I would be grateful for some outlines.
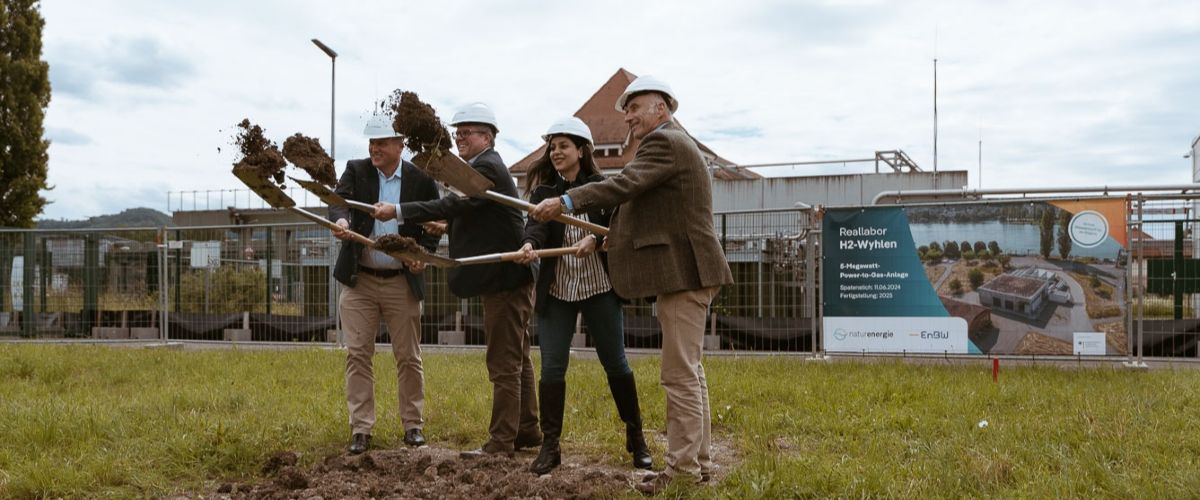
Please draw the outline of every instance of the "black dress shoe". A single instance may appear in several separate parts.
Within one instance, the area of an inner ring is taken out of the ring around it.
[[[426,440],[420,428],[413,428],[406,431],[403,439],[404,443],[410,446],[417,447],[426,445]]]
[[[366,452],[370,447],[371,435],[362,433],[354,433],[349,448],[349,453],[354,454],[360,454]]]

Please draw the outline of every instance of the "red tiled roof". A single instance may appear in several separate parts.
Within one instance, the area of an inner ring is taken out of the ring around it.
[[[628,137],[628,128],[625,124],[623,114],[615,109],[615,102],[624,90],[637,76],[621,67],[574,114],[590,127],[594,142],[599,149],[608,146],[621,146],[621,156],[602,156],[598,154],[594,156],[597,165],[603,173],[619,170],[634,158],[639,141]],[[706,155],[711,157],[711,163],[719,167],[714,172],[714,176],[722,180],[753,179],[762,177],[746,169],[734,166],[733,163],[721,157],[697,140],[697,145]],[[517,176],[523,176],[537,159],[544,154],[545,145],[543,144],[510,167],[510,172]]]

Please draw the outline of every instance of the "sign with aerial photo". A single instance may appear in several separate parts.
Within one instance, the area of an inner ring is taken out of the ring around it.
[[[1087,354],[1097,354],[1096,340],[1103,336],[1103,354],[1122,355],[1128,351],[1123,318],[1125,224],[1127,209],[1124,199],[1103,199],[991,204],[962,204],[922,207],[869,207],[826,210],[822,221],[823,339],[826,352],[841,352],[1068,355],[1078,354],[1078,333],[1089,333]]]

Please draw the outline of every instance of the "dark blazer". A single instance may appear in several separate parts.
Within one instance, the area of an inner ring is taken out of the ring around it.
[[[531,217],[526,221],[524,238],[521,244],[530,243],[534,249],[563,247],[565,224],[553,220],[540,222]],[[560,196],[565,193],[568,189],[603,180],[604,175],[596,174],[586,178],[578,178],[573,182],[569,183],[561,177],[556,175],[551,183],[541,185],[533,189],[530,195],[530,202],[536,204],[545,199]],[[539,313],[543,311],[550,286],[555,278],[555,270],[559,257],[541,258],[540,270],[536,284],[535,309]],[[612,209],[599,209],[588,212],[588,221],[607,227],[612,213]],[[607,252],[599,252],[600,258],[606,272],[608,271]],[[603,243],[603,236],[597,235],[596,249],[598,251]]]
[[[693,290],[733,283],[733,278],[713,225],[711,179],[702,155],[694,140],[678,126],[670,123],[644,136],[632,161],[617,174],[602,181],[571,189],[568,193],[577,211],[589,211],[621,205],[611,219],[609,238],[610,278],[617,294],[626,298],[650,297],[678,291]]]
[[[379,202],[379,172],[368,159],[349,160],[335,190],[338,194],[347,199],[372,204]],[[399,200],[382,200],[395,203],[399,202],[438,199],[440,194],[434,181],[409,162],[401,160],[401,191]],[[357,279],[357,268],[363,245],[350,240],[343,240],[334,271],[335,278],[346,286],[354,287]],[[365,212],[341,207],[329,207],[329,218],[333,221],[344,218],[350,221],[350,230],[371,238],[375,219]],[[401,221],[398,234],[413,238],[430,252],[435,252],[440,238],[429,234],[418,224]],[[405,276],[414,295],[420,300],[424,299],[425,286],[423,273],[412,274],[405,266],[401,270]]]
[[[492,253],[514,251],[521,246],[523,220],[520,212],[516,209],[487,200],[454,196],[448,196],[437,200],[400,203],[400,210],[406,224],[445,219],[448,223],[449,254],[452,259]],[[449,289],[458,297],[465,298],[516,288],[532,282],[533,274],[531,267],[509,262],[452,267],[448,272]],[[518,198],[516,187],[499,154],[492,148],[478,155],[471,166],[494,183],[493,191]]]

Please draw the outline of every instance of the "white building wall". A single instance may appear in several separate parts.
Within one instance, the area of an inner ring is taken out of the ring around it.
[[[751,180],[725,181],[716,180],[713,184],[713,203],[715,211],[787,208],[794,207],[796,202],[803,202],[813,206],[820,205],[829,206],[868,205],[879,192],[895,190],[962,189],[967,185],[967,171],[943,171],[935,174],[931,172],[903,173],[883,173],[767,178]]]

